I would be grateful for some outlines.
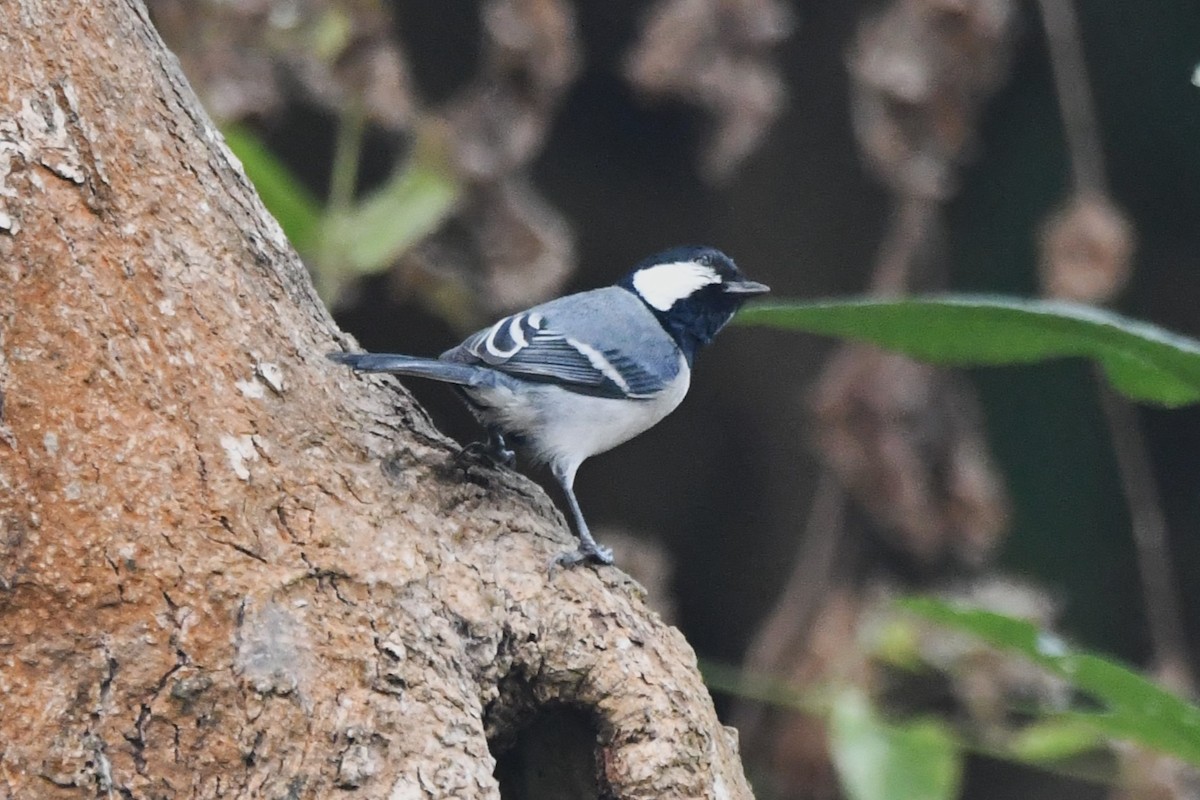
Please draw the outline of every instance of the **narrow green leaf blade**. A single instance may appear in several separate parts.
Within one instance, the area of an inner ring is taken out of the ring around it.
[[[1016,759],[1030,763],[1042,763],[1065,760],[1105,747],[1107,740],[1092,724],[1069,717],[1063,718],[1052,717],[1034,722],[1021,730],[1007,746],[1006,752]]]
[[[447,162],[440,142],[419,142],[407,162],[379,189],[345,212],[330,214],[324,233],[330,247],[340,255],[339,261],[352,273],[358,275],[377,273],[388,267],[408,248],[437,228],[453,209],[461,196],[462,186]]]
[[[1094,654],[1072,650],[1058,637],[1040,630],[1032,623],[982,610],[962,608],[930,598],[903,599],[901,607],[939,624],[972,634],[996,647],[1017,652],[1068,681],[1104,706],[1100,712],[1079,712],[1065,715],[1066,719],[1090,726],[1110,737],[1126,739],[1200,766],[1200,708],[1179,698],[1125,667]]]
[[[303,253],[309,252],[314,244],[321,213],[320,205],[307,189],[253,132],[241,125],[231,125],[222,130],[227,144],[241,162],[248,178],[254,186],[267,209],[272,213],[295,248]]]
[[[850,800],[950,800],[957,796],[961,776],[962,755],[952,736],[940,722],[928,720],[899,724],[888,723],[878,718],[863,693],[848,689],[836,696],[830,719],[830,743],[834,761],[843,789]]]
[[[1115,388],[1133,399],[1168,406],[1200,402],[1200,342],[1100,309],[1071,303],[982,296],[947,296],[896,300],[857,299],[767,304],[745,308],[738,316],[739,323],[825,334],[875,344],[935,363],[960,366],[1028,363],[1063,357],[1086,357],[1098,362]]]

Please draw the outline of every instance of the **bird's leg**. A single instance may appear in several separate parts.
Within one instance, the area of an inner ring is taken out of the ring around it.
[[[473,442],[460,449],[457,459],[461,465],[470,459],[483,457],[495,465],[511,467],[515,464],[516,456],[513,450],[509,449],[499,428],[490,425],[487,429],[487,440]]]
[[[564,492],[575,523],[580,543],[576,550],[561,553],[551,560],[551,570],[557,566],[571,566],[584,561],[591,560],[604,564],[613,564],[613,554],[611,548],[597,544],[591,535],[573,490],[574,469],[564,470],[555,469],[553,471]]]

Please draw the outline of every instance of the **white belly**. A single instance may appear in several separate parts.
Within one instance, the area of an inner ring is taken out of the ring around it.
[[[541,462],[564,465],[572,473],[584,459],[616,447],[652,427],[678,406],[688,391],[691,370],[683,363],[680,374],[664,391],[649,399],[631,401],[581,395],[551,385],[528,384],[521,401],[508,389],[467,390],[474,400],[486,408],[480,413],[485,422],[499,425],[502,430],[523,436],[529,455]]]

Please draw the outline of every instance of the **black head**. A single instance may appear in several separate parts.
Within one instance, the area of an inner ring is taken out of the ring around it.
[[[763,284],[747,280],[729,257],[715,248],[700,246],[685,246],[664,251],[641,262],[617,284],[638,296],[656,316],[665,329],[676,341],[690,364],[699,348],[709,343],[747,299],[768,292],[769,288]]]

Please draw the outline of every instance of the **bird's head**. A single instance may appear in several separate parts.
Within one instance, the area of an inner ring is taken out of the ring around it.
[[[709,343],[746,300],[770,291],[766,285],[745,279],[731,258],[715,248],[700,246],[684,246],[665,251],[642,261],[617,284],[641,299],[655,315],[668,333],[675,339],[690,364],[699,348]]]

